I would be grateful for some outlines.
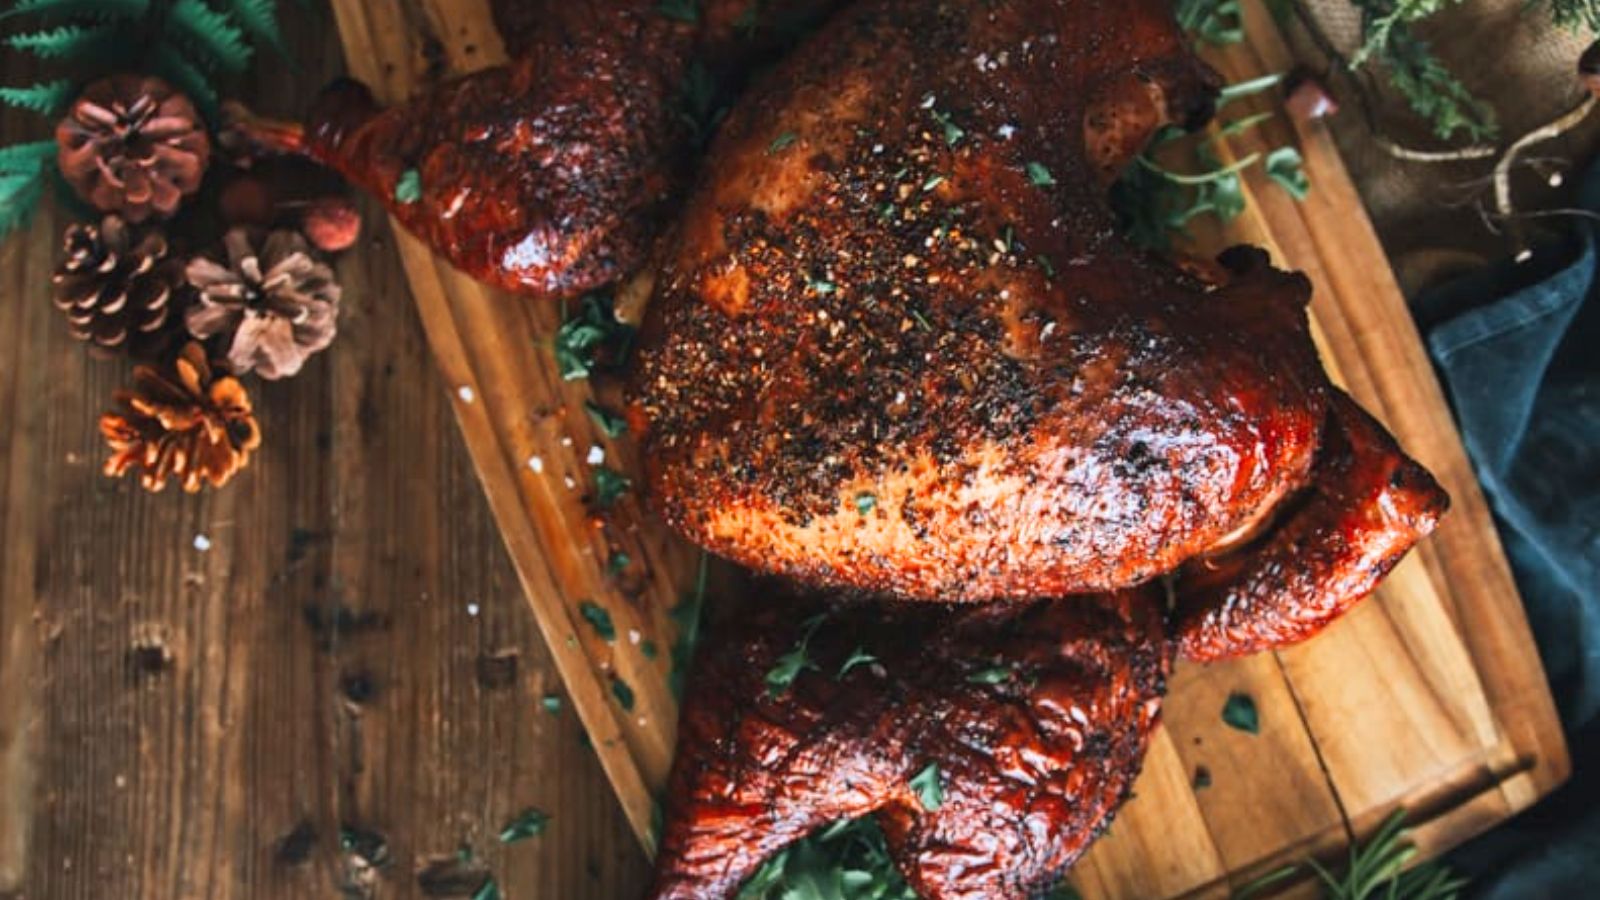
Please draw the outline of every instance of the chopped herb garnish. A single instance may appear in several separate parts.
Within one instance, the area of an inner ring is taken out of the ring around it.
[[[1039,254],[1036,258],[1039,264],[1049,278],[1054,278],[1057,274],[1053,263],[1049,257],[1043,254]]]
[[[952,117],[947,113],[935,109],[930,112],[936,121],[942,126],[947,146],[954,147],[965,135],[965,131],[953,122]]]
[[[929,332],[933,331],[932,326],[923,314],[917,310],[911,310],[910,314],[922,331]]]
[[[883,833],[872,816],[838,821],[773,854],[736,894],[737,900],[769,900],[773,898],[805,898],[809,900],[917,900],[918,895],[908,886],[890,858]]]
[[[1030,181],[1033,185],[1042,187],[1053,186],[1057,183],[1049,169],[1039,162],[1027,162],[1026,171]]]
[[[876,656],[867,652],[863,648],[858,646],[840,667],[836,675],[836,679],[841,679],[852,669],[860,665],[867,665],[878,661]]]
[[[590,418],[606,436],[613,438],[619,437],[627,431],[627,423],[623,417],[593,401],[585,401],[585,408]]]
[[[613,313],[611,298],[597,293],[584,296],[576,314],[566,319],[557,331],[554,342],[554,351],[559,370],[564,380],[577,380],[586,378],[602,364],[600,352],[606,350],[605,365],[620,365],[625,359],[632,342],[634,329],[618,321]]]
[[[1202,790],[1208,788],[1212,785],[1212,777],[1208,768],[1201,766],[1196,768],[1192,781],[1192,787],[1196,790]]]
[[[678,626],[677,635],[670,650],[671,666],[669,673],[669,686],[675,698],[681,701],[688,669],[698,642],[701,613],[706,593],[709,565],[708,554],[701,552],[694,587],[669,612],[669,616]]]
[[[769,155],[778,153],[794,144],[798,139],[798,135],[792,131],[785,131],[777,136],[769,145],[768,150]]]
[[[623,680],[619,677],[613,676],[611,682],[611,692],[621,707],[626,711],[630,711],[634,708],[635,700],[635,694],[632,688]]]
[[[419,201],[422,195],[422,187],[420,179],[420,172],[415,168],[408,168],[401,175],[396,183],[394,191],[394,198],[396,202],[407,205],[413,204]]]
[[[596,501],[601,508],[607,509],[615,505],[618,500],[631,488],[632,483],[630,479],[611,468],[603,466],[595,469]]]
[[[547,694],[541,698],[541,704],[543,708],[548,714],[557,715],[561,712],[563,704],[562,698],[558,695],[554,694]]]
[[[607,642],[615,642],[616,632],[612,618],[607,610],[591,601],[584,601],[580,606],[580,614],[593,628],[598,635]]]
[[[496,881],[491,874],[486,879],[472,896],[471,900],[502,900],[503,895],[501,894]]]
[[[968,676],[967,681],[974,684],[997,685],[1010,679],[1015,672],[1010,665],[1000,665],[983,669]]]
[[[1232,728],[1255,735],[1259,733],[1259,716],[1255,702],[1249,695],[1235,692],[1229,696],[1222,710],[1222,720]]]
[[[941,773],[936,763],[931,763],[910,779],[909,785],[917,793],[918,799],[923,809],[929,812],[937,811],[942,805],[944,796],[941,781]]]
[[[509,844],[538,836],[544,833],[550,819],[549,815],[537,809],[531,807],[524,810],[503,826],[498,836],[501,843]]]
[[[673,20],[692,24],[699,20],[699,5],[698,0],[660,0],[657,10],[660,15]]]
[[[792,649],[778,660],[765,676],[769,696],[775,698],[786,692],[805,669],[815,668],[808,655],[809,642],[826,617],[824,613],[813,617],[805,623],[803,634]]]
[[[809,288],[819,295],[831,295],[837,291],[837,285],[833,282],[825,279],[813,278],[809,280]]]
[[[1011,225],[1007,225],[1002,231],[1001,236],[997,240],[999,247],[1006,253],[1012,253],[1015,245],[1015,234],[1014,229]]]
[[[1297,201],[1306,199],[1312,187],[1303,167],[1303,159],[1299,151],[1293,146],[1284,146],[1273,151],[1266,157],[1265,168],[1269,177],[1291,195]]]
[[[653,640],[645,639],[639,644],[641,653],[647,660],[653,660],[657,658],[659,650],[657,645]]]
[[[877,499],[875,495],[869,492],[861,492],[856,495],[855,500],[855,505],[859,515],[865,517],[875,510],[877,505]]]
[[[608,573],[612,575],[618,574],[626,570],[631,563],[631,558],[627,553],[620,551],[615,551],[611,555],[608,561],[607,566]]]
[[[935,189],[946,180],[945,176],[941,174],[935,174],[927,179],[922,186],[922,191],[927,192]]]

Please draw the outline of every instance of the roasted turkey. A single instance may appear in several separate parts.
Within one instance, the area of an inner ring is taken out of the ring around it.
[[[655,286],[630,387],[629,423],[644,445],[650,499],[672,526],[707,549],[780,580],[705,648],[685,703],[654,898],[729,898],[771,853],[836,819],[876,815],[898,866],[930,898],[1025,898],[1045,888],[1103,829],[1137,774],[1174,655],[1207,662],[1305,640],[1366,595],[1447,509],[1447,495],[1374,419],[1328,381],[1309,335],[1307,279],[1273,269],[1261,251],[1233,249],[1212,266],[1178,266],[1123,241],[1107,203],[1107,186],[1160,128],[1201,125],[1213,114],[1218,78],[1188,51],[1166,0],[703,0],[504,1],[496,8],[514,63],[445,83],[406,106],[383,111],[349,82],[329,90],[303,130],[238,119],[239,134],[321,159],[386,199],[397,218],[465,272],[533,298],[567,297],[648,269]],[[840,8],[779,64],[755,76],[703,155],[704,122],[685,122],[683,103],[697,65],[740,76],[777,52],[772,21],[801,21]]]

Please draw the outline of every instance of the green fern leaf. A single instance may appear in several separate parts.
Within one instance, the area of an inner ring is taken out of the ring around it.
[[[103,21],[139,19],[147,13],[150,0],[19,0],[11,8],[0,14],[0,20],[23,15],[34,15],[59,18],[74,17]]]
[[[248,64],[252,52],[241,31],[226,13],[218,12],[199,0],[178,0],[169,9],[166,24],[167,31],[174,40],[192,53],[200,64],[210,69],[220,69],[232,73],[242,72]]]
[[[276,0],[224,0],[227,10],[253,41],[259,45],[266,45],[282,55],[286,55],[276,13]]]
[[[43,171],[46,162],[54,157],[57,151],[55,141],[42,141],[12,145],[0,148],[0,174],[7,175],[29,174]]]
[[[146,61],[153,72],[161,76],[189,97],[206,120],[214,124],[218,121],[219,97],[205,74],[169,44],[164,43],[153,49]]]
[[[29,173],[17,173],[0,175],[0,240],[28,222],[37,206],[44,187],[43,170]]]
[[[18,108],[27,109],[48,116],[58,115],[73,97],[74,85],[71,80],[63,79],[51,82],[37,84],[30,87],[0,86],[0,102]]]
[[[53,59],[79,59],[100,55],[101,51],[111,47],[115,44],[119,29],[112,25],[104,24],[89,27],[73,25],[9,36],[4,42],[14,49],[30,52],[42,58]]]

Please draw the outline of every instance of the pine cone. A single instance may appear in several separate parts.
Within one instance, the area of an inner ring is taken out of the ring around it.
[[[197,191],[209,159],[210,142],[192,102],[159,78],[122,73],[89,84],[75,102],[69,114],[56,127],[60,172],[82,198],[104,212],[119,212],[132,222],[142,222],[153,214],[164,217],[175,212],[183,197]]]
[[[206,482],[218,488],[249,463],[249,454],[260,445],[260,430],[254,418],[249,397],[236,377],[215,377],[202,345],[192,342],[183,348],[170,371],[158,371],[154,366],[135,366],[133,389],[118,391],[114,396],[118,409],[103,414],[99,429],[113,451],[103,468],[107,476],[119,477],[131,469],[139,469],[141,486],[150,491],[162,491],[169,477],[177,479],[186,492],[197,492]]]
[[[99,225],[89,223],[69,225],[63,237],[65,257],[53,277],[56,304],[66,315],[72,336],[108,349],[131,350],[138,355],[158,347],[175,303],[174,294],[182,275],[181,264],[168,256],[168,243],[158,230],[139,231],[116,215],[106,215]]]
[[[296,375],[308,357],[328,346],[336,335],[340,289],[329,266],[313,259],[303,237],[292,231],[280,230],[269,233],[259,249],[249,230],[235,227],[224,236],[227,266],[202,257],[192,260],[187,267],[187,280],[198,292],[198,301],[185,314],[188,331],[200,340],[222,335],[227,343],[227,365],[236,375],[253,371],[267,380]]]

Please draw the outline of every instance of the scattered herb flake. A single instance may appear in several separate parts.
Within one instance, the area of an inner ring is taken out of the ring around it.
[[[1041,254],[1035,257],[1041,268],[1044,270],[1047,277],[1052,279],[1056,276],[1057,272],[1051,259],[1047,255]]]
[[[619,437],[627,431],[626,420],[620,415],[590,400],[585,402],[585,408],[590,418],[601,430],[608,437],[615,438]]]
[[[798,140],[798,135],[792,131],[785,131],[777,136],[770,144],[767,151],[769,155],[774,155],[791,146]]]
[[[550,820],[550,815],[530,806],[504,825],[498,836],[501,843],[508,844],[528,839],[543,834]]]
[[[608,467],[602,466],[595,469],[596,502],[603,509],[608,509],[615,505],[620,499],[632,486],[631,480],[624,475]]]
[[[631,558],[627,553],[620,551],[615,551],[611,555],[608,561],[607,568],[609,574],[616,575],[621,573],[626,570],[631,563]]]
[[[931,763],[910,779],[909,785],[917,794],[919,802],[925,811],[932,812],[937,811],[942,805],[944,796],[941,781],[941,773],[936,763]]]
[[[1035,186],[1044,187],[1053,186],[1057,183],[1050,170],[1040,162],[1032,161],[1026,164],[1026,171],[1030,181]]]
[[[702,607],[705,599],[709,569],[709,555],[702,551],[700,555],[694,587],[669,612],[669,616],[678,626],[677,635],[670,650],[671,666],[669,673],[669,687],[676,699],[682,700],[688,669],[698,642]]]
[[[1202,790],[1211,787],[1212,783],[1212,777],[1209,769],[1203,766],[1200,766],[1196,768],[1192,781],[1193,790]]]
[[[698,0],[660,0],[656,10],[660,15],[673,20],[692,24],[698,22],[700,14]]]
[[[955,123],[949,114],[935,109],[930,112],[933,117],[942,127],[947,146],[954,147],[967,133]]]
[[[933,329],[931,324],[921,312],[917,310],[911,310],[910,315],[914,320],[919,328],[925,332],[931,332]]]
[[[970,683],[988,685],[997,685],[1010,679],[1015,672],[1010,665],[998,665],[981,670],[968,676],[966,680]]]
[[[1268,176],[1298,201],[1303,200],[1308,196],[1311,188],[1310,181],[1303,168],[1303,159],[1299,151],[1291,146],[1285,146],[1273,151],[1266,157],[1265,166]]]
[[[541,705],[546,712],[551,715],[559,715],[562,709],[563,703],[562,699],[559,695],[553,694],[547,694],[541,698]]]
[[[585,601],[580,604],[580,613],[602,639],[609,643],[615,641],[616,631],[612,618],[606,609],[591,601]]]
[[[1233,728],[1254,735],[1259,733],[1259,714],[1254,700],[1247,694],[1235,692],[1230,694],[1222,710],[1222,721]]]
[[[776,698],[787,691],[802,671],[812,666],[808,658],[806,643],[803,641],[782,657],[777,662],[766,674],[765,679],[769,696]]]
[[[826,279],[816,278],[811,278],[808,283],[812,291],[819,295],[831,295],[837,291],[837,285],[833,282]]]
[[[923,184],[921,188],[923,192],[928,192],[933,190],[946,181],[945,175],[939,174],[935,174],[927,179]]]
[[[632,711],[635,703],[635,694],[632,688],[623,680],[619,677],[613,676],[611,680],[611,692],[621,707],[626,711]]]
[[[503,896],[494,877],[490,875],[486,879],[472,896],[471,900],[503,900]]]
[[[422,188],[419,170],[413,167],[405,170],[396,183],[394,191],[394,198],[396,202],[407,205],[413,204],[421,200]]]
[[[875,511],[877,504],[877,498],[873,493],[867,492],[861,492],[856,495],[855,500],[855,506],[860,516],[864,517]]]
[[[645,639],[639,644],[641,653],[647,660],[655,660],[659,654],[658,646],[653,640]]]
[[[618,321],[614,315],[611,298],[601,294],[589,294],[583,298],[576,314],[566,317],[555,335],[554,354],[563,380],[579,380],[589,377],[592,371],[605,365],[620,365],[625,359],[632,343],[635,329]],[[605,362],[600,358],[605,350]]]
[[[852,669],[860,665],[865,665],[877,662],[877,657],[865,651],[863,647],[858,646],[840,667],[835,677],[841,680]]]

